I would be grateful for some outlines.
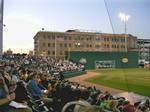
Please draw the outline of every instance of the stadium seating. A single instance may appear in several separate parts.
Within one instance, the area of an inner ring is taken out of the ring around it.
[[[135,104],[131,104],[126,98],[113,96],[112,94],[107,92],[103,92],[94,87],[89,87],[73,82],[68,81],[66,78],[72,77],[84,74],[87,72],[78,67],[78,65],[68,61],[63,61],[61,60],[57,61],[53,59],[47,58],[47,59],[40,57],[32,57],[24,56],[20,55],[20,56],[6,56],[0,61],[0,65],[2,69],[0,71],[0,76],[1,76],[5,79],[4,81],[1,77],[0,79],[0,83],[5,86],[5,90],[13,92],[15,88],[9,87],[11,81],[18,81],[22,80],[24,84],[24,86],[27,92],[27,98],[25,101],[32,110],[34,112],[102,112],[139,112],[137,111],[145,112],[149,112],[150,110],[150,101],[149,99],[137,102]],[[37,78],[38,79],[34,80],[38,87],[41,92],[42,95],[48,97],[46,98],[52,99],[48,106],[44,101],[42,97],[34,97],[28,87],[28,83],[33,74],[36,74]],[[0,111],[4,112],[8,112],[1,109],[4,105],[0,103],[0,107]],[[11,78],[8,80],[4,78],[8,78],[3,74],[7,74]],[[11,79],[12,74],[14,75],[15,73],[16,77]],[[2,96],[0,96],[0,101],[2,100]],[[47,90],[45,94],[43,90]],[[21,100],[20,100],[18,101],[25,102]],[[9,106],[6,102],[6,105]],[[6,96],[4,93],[4,97]],[[1,87],[0,90],[2,89]]]

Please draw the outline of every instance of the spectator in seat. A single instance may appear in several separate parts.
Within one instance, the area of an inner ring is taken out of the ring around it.
[[[48,88],[48,84],[47,75],[45,74],[39,74],[40,76],[40,85],[44,87],[42,88]]]
[[[10,106],[9,105],[10,102],[14,100],[16,96],[14,92],[10,93],[9,92],[7,85],[6,85],[4,77],[3,78],[2,74],[0,74],[0,112],[31,112],[33,111],[29,108],[20,109],[16,109]]]
[[[27,84],[27,88],[31,94],[35,99],[41,97],[42,96],[42,92],[40,88],[38,86],[38,78],[36,72],[35,72],[31,75],[30,76],[29,80]]]
[[[50,107],[52,102],[52,99],[51,98],[47,98],[48,91],[46,90],[41,90],[38,86],[38,80],[39,80],[36,72],[34,72],[30,77],[30,78],[27,84],[27,88],[30,93],[31,93],[32,97],[36,98],[34,99],[39,99],[39,98],[43,100],[47,107]]]
[[[102,97],[100,101],[100,108],[105,109],[109,108],[108,107],[108,101],[104,98],[106,97]]]
[[[123,111],[128,112],[135,112],[134,106],[130,104],[130,102],[129,101],[125,101],[123,105]]]
[[[19,81],[18,83],[17,81],[17,86],[15,90],[15,92],[16,96],[15,101],[22,103],[24,103],[27,99],[27,91],[23,82],[24,81]],[[21,91],[21,92],[20,93],[20,91]]]

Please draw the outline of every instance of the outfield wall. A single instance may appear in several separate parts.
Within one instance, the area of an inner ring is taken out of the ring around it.
[[[126,52],[128,53],[124,52],[86,52],[72,51],[74,52],[67,53],[65,54],[69,54],[69,58],[78,63],[81,59],[82,58],[86,59],[86,63],[85,65],[86,69],[96,69],[99,67],[100,68],[104,68],[100,66],[102,66],[106,64],[106,68],[133,68],[137,68],[138,66],[138,52]],[[98,64],[98,67],[97,66]],[[105,66],[104,67],[105,69]]]

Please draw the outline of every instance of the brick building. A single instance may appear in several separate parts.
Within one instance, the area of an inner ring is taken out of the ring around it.
[[[126,40],[124,34],[111,34],[107,33],[89,32],[81,32],[77,30],[69,30],[65,32],[59,32],[43,31],[39,31],[34,37],[34,52],[36,56],[44,56],[57,57],[64,58],[66,52],[77,51],[82,51],[86,52],[88,51],[97,52],[95,51],[104,52],[123,52],[135,50],[137,49],[137,37],[133,36],[129,34],[126,35]]]

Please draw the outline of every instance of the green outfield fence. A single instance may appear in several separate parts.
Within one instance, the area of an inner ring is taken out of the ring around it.
[[[85,68],[87,69],[91,69],[108,68],[137,68],[138,66],[138,52],[86,52],[74,51],[72,52],[66,52],[66,56],[73,60],[75,62],[79,63],[81,59],[86,59],[86,61]]]

